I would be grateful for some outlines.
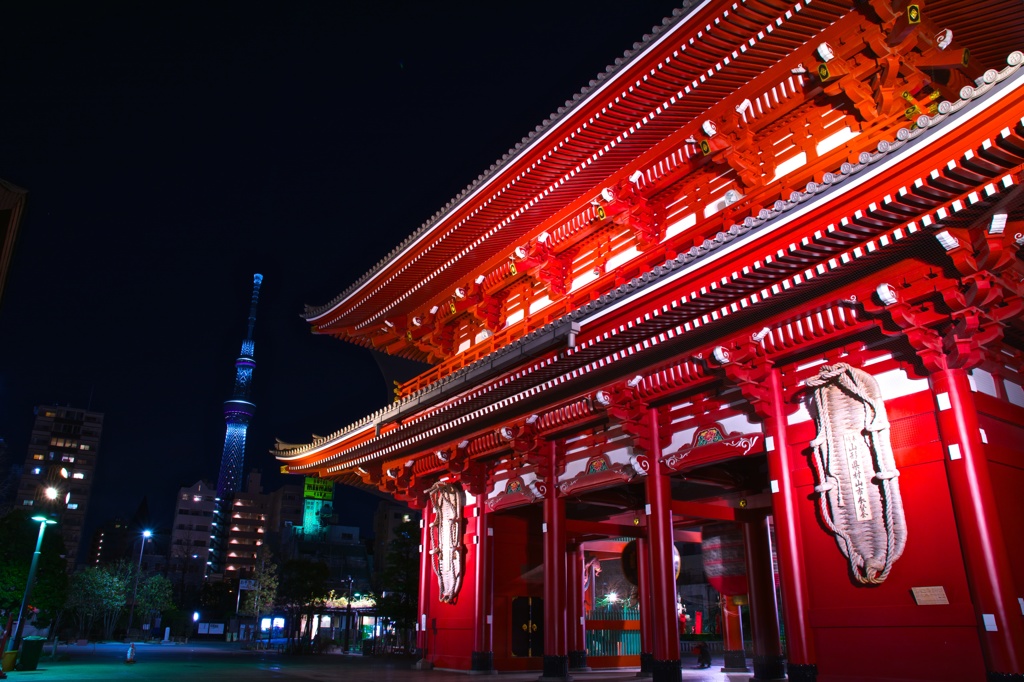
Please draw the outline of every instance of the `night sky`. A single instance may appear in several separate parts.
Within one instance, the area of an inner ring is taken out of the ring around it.
[[[235,359],[245,332],[253,272],[265,275],[256,326],[255,420],[249,431],[247,468],[260,468],[271,490],[284,481],[270,452],[275,438],[301,443],[349,424],[390,401],[390,381],[371,352],[311,333],[300,316],[304,304],[322,305],[348,286],[672,11],[682,0],[495,2],[139,3],[52,3],[25,0],[5,5],[0,43],[0,177],[30,192],[0,313],[0,432],[18,460],[25,454],[36,404],[68,404],[106,413],[89,527],[118,515],[128,519],[145,496],[157,521],[169,526],[177,489],[205,477],[215,484],[224,434],[222,402],[231,396]],[[355,490],[337,507],[367,532],[375,498]],[[387,370],[404,379],[416,373],[408,364]]]

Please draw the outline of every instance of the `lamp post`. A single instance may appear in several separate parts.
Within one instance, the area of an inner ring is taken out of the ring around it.
[[[130,609],[127,634],[130,638],[130,632],[133,621],[134,612],[140,573],[145,543],[153,534],[149,529],[143,531],[142,536],[142,543],[141,543],[137,570],[134,582],[132,601]]]
[[[344,650],[347,655],[349,653],[350,645],[350,634],[352,627],[352,602],[353,578],[349,575],[347,579],[348,585],[348,595],[346,607],[346,624],[344,642]]]
[[[16,627],[13,636],[8,643],[8,651],[14,651],[20,642],[24,624],[24,619],[28,605],[39,560],[46,526],[55,524],[56,521],[46,516],[38,515],[31,518],[40,524],[39,532],[35,550],[31,562],[26,585],[20,608]]]

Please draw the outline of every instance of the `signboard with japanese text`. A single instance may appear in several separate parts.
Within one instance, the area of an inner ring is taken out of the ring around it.
[[[304,478],[304,489],[303,496],[306,500],[311,499],[330,501],[333,499],[334,485],[333,481],[310,477]]]

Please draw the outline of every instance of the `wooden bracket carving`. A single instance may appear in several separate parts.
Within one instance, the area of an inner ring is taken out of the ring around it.
[[[697,430],[690,445],[682,447],[676,452],[663,458],[663,462],[671,471],[681,471],[702,465],[746,456],[752,453],[764,452],[764,438],[762,433],[726,433],[720,424],[715,423],[711,425]]]
[[[531,487],[524,483],[522,478],[517,476],[509,479],[506,483],[505,489],[487,500],[486,504],[489,510],[494,511],[530,504],[542,498],[546,491],[546,486],[542,483],[537,483]]]
[[[558,489],[563,496],[580,493],[584,491],[602,488],[629,482],[639,475],[646,475],[650,465],[647,455],[636,455],[631,457],[629,463],[623,464],[612,464],[606,454],[599,454],[590,458],[587,462],[583,472],[558,484]]]

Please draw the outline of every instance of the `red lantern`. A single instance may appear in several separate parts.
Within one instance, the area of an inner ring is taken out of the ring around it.
[[[748,590],[745,569],[745,555],[742,535],[737,525],[724,523],[704,526],[702,542],[703,566],[709,584],[722,595],[730,596],[746,594]]]

